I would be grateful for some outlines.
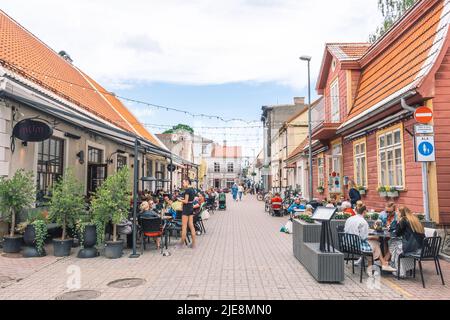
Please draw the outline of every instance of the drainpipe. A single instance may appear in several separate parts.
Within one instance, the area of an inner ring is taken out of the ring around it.
[[[428,164],[427,162],[423,162],[421,163],[422,171],[422,179],[423,201],[423,208],[426,220],[428,223],[430,220],[429,199],[428,177]],[[401,104],[402,108],[406,110],[411,112],[415,112],[416,108],[408,105],[406,102],[405,98],[401,98]],[[415,139],[415,135],[414,134],[413,139]]]

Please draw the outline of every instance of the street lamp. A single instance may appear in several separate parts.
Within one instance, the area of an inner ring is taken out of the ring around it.
[[[313,199],[313,183],[312,178],[313,180],[312,165],[312,138],[311,111],[311,92],[310,71],[310,64],[312,57],[308,56],[302,56],[301,55],[300,60],[305,61],[307,61],[308,69],[308,127],[309,149],[309,201],[311,202]]]

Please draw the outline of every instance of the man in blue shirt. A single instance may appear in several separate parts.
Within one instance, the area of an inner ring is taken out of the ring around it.
[[[393,231],[396,229],[397,223],[397,219],[396,208],[395,203],[391,202],[390,202],[386,204],[385,209],[384,211],[380,213],[379,219],[382,221],[383,227],[388,229],[389,231]]]
[[[299,198],[296,198],[294,202],[292,203],[288,209],[288,213],[293,214],[297,214],[301,213],[305,211],[306,207],[305,205],[301,204],[301,202]]]

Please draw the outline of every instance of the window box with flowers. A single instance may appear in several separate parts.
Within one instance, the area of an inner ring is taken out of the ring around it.
[[[379,186],[377,190],[381,198],[382,197],[387,197],[387,191],[385,186]]]
[[[323,186],[318,186],[320,187],[317,187],[316,191],[320,194],[323,194],[325,190]]]
[[[357,189],[361,195],[366,195],[367,191],[366,187],[364,186],[357,186]]]
[[[399,196],[399,192],[396,187],[392,186],[388,186],[390,187],[386,187],[387,196],[391,198],[394,198]]]

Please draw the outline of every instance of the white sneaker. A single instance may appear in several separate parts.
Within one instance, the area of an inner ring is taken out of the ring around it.
[[[362,260],[361,256],[357,261],[356,260],[354,264],[357,266],[359,266]]]
[[[398,271],[396,269],[388,265],[383,265],[382,267],[382,271],[391,272],[393,272]]]

